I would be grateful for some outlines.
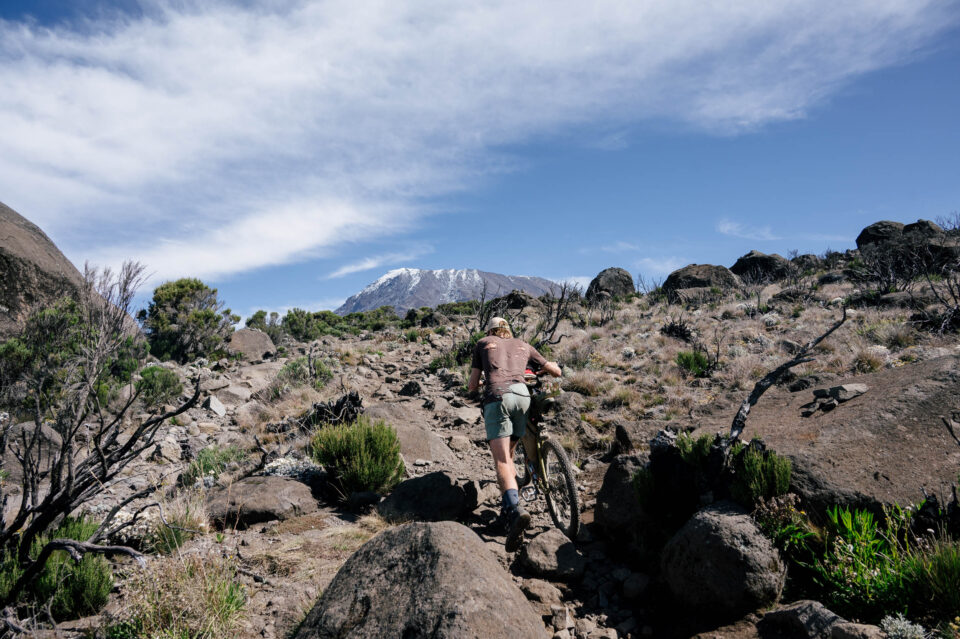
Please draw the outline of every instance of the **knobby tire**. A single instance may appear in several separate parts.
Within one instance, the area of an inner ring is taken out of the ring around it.
[[[544,457],[544,467],[546,471],[546,475],[543,479],[548,488],[544,493],[552,520],[557,527],[571,540],[575,540],[579,530],[580,522],[579,516],[580,512],[576,483],[572,466],[563,448],[556,442],[552,440],[547,440],[541,444],[541,453]]]

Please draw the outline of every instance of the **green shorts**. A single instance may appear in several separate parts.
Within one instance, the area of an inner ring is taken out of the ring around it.
[[[487,441],[504,437],[520,438],[526,433],[527,413],[530,406],[529,388],[521,382],[510,386],[503,395],[501,400],[485,404],[483,412]]]

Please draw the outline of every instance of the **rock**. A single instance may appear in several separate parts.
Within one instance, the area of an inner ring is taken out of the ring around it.
[[[466,452],[474,448],[474,444],[468,437],[461,435],[452,435],[447,441],[449,448],[454,451],[459,452]]]
[[[522,589],[529,599],[546,604],[559,603],[562,598],[562,594],[559,589],[549,582],[538,579],[529,579],[523,584]]]
[[[234,418],[238,426],[243,430],[252,429],[259,425],[270,421],[276,417],[276,413],[270,408],[255,400],[251,400],[238,407],[235,412]]]
[[[603,270],[591,281],[586,292],[585,297],[588,301],[594,302],[600,298],[603,292],[614,298],[622,297],[636,292],[633,279],[629,272],[621,268],[614,267]]]
[[[229,353],[239,356],[246,361],[257,362],[274,357],[278,352],[271,338],[265,333],[259,330],[244,328],[233,332],[227,343],[227,349]]]
[[[231,383],[229,379],[223,378],[206,378],[201,383],[201,392],[210,393],[228,387]]]
[[[831,630],[830,639],[882,639],[886,636],[879,627],[871,625],[848,622],[839,622],[831,626]]]
[[[741,257],[740,257],[730,269],[731,272],[737,275],[743,280],[757,283],[774,281],[783,279],[795,272],[796,268],[789,260],[777,254],[769,255],[753,250]]]
[[[76,293],[84,283],[82,275],[45,234],[41,229],[0,202],[0,308],[0,341],[17,333],[33,309],[48,305],[63,297]]]
[[[455,461],[456,457],[441,437],[426,427],[422,410],[413,406],[414,402],[405,401],[396,403],[384,402],[377,403],[365,410],[365,414],[372,420],[381,419],[395,428],[401,447],[401,452],[405,460],[426,459],[434,462]],[[473,412],[475,418],[479,411],[474,407]],[[483,433],[481,428],[477,433]]]
[[[608,538],[615,541],[621,541],[632,538],[632,533],[644,518],[635,494],[632,480],[634,473],[645,465],[645,460],[637,456],[619,456],[610,464],[604,477],[602,485],[596,497],[595,514],[595,523]]]
[[[438,471],[401,482],[385,500],[379,504],[378,511],[382,516],[390,520],[440,521],[457,519],[466,511],[468,503],[466,492],[453,474],[448,471]]]
[[[207,500],[207,507],[210,519],[222,526],[231,526],[241,529],[260,522],[286,519],[316,511],[318,506],[308,487],[299,481],[279,476],[259,476],[243,479],[210,495]]]
[[[845,384],[825,389],[815,389],[813,392],[815,398],[830,398],[839,403],[843,403],[859,396],[865,393],[870,389],[866,384]]]
[[[354,639],[379,639],[383,637],[473,637],[513,639],[541,639],[548,636],[539,616],[481,540],[468,528],[453,522],[412,523],[388,529],[364,545],[344,564],[300,626],[293,639],[350,637]]]
[[[468,511],[473,511],[483,504],[492,504],[500,501],[501,494],[495,481],[487,480],[472,480],[463,484],[466,501],[465,509]]]
[[[573,542],[558,530],[552,528],[536,536],[524,546],[522,557],[523,564],[536,575],[566,581],[574,581],[582,578],[586,565],[586,559],[576,548]]]
[[[181,461],[182,455],[182,448],[177,442],[170,439],[157,442],[149,458],[150,460],[158,462],[166,461],[175,462]]]
[[[904,224],[893,221],[881,221],[871,224],[863,229],[856,239],[856,244],[858,249],[862,249],[866,246],[872,244],[878,244],[901,239],[904,228]]]
[[[820,269],[822,265],[822,260],[814,254],[802,254],[790,260],[797,268],[804,272],[814,272]]]
[[[569,608],[565,605],[561,604],[555,604],[551,606],[551,626],[557,631],[563,631],[568,629],[574,627],[575,623],[574,619],[570,612]]]
[[[817,601],[802,600],[766,613],[756,626],[763,636],[774,636],[786,639],[831,639],[832,631],[832,626],[844,620]]]
[[[646,591],[650,583],[650,579],[647,575],[640,573],[632,573],[623,583],[623,594],[626,599],[631,600],[639,599]]]
[[[761,319],[765,327],[770,328],[775,326],[779,324],[781,320],[780,316],[774,312],[764,314]]]
[[[902,229],[903,236],[917,236],[925,238],[942,237],[945,233],[944,229],[932,221],[920,219],[916,222],[905,225]]]
[[[222,402],[215,396],[210,396],[203,402],[202,406],[218,416],[223,418],[226,414],[226,409]]]
[[[742,282],[739,277],[723,266],[700,264],[691,264],[671,273],[667,278],[662,287],[663,291],[669,296],[679,289],[698,288],[711,288],[715,287],[724,290],[733,289],[742,287]]]
[[[410,380],[398,391],[397,395],[411,397],[420,395],[422,391],[421,385],[415,380]]]
[[[728,502],[718,502],[699,511],[677,532],[664,548],[661,559],[663,577],[675,598],[684,604],[719,619],[731,620],[774,603],[779,599],[786,576],[786,567],[780,560],[778,552],[757,527],[752,518],[739,507]]]
[[[235,408],[250,400],[253,394],[251,389],[235,384],[231,385],[219,391],[216,396],[224,405],[231,408]]]

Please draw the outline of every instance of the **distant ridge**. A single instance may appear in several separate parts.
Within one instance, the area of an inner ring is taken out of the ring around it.
[[[401,314],[412,308],[433,307],[444,303],[479,299],[486,283],[488,299],[506,294],[515,289],[538,297],[548,292],[557,284],[543,278],[524,276],[511,276],[481,271],[476,269],[459,269],[429,270],[406,268],[399,268],[388,272],[356,294],[347,299],[335,312],[341,315],[361,311],[372,310],[385,305],[392,305],[397,313]]]

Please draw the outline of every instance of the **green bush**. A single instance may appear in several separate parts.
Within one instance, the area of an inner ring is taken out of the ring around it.
[[[932,620],[943,621],[951,621],[960,615],[960,542],[943,538],[940,538],[912,550],[907,559],[911,585],[910,591],[915,600],[911,611],[915,610]]]
[[[371,422],[368,418],[361,416],[354,423],[331,426],[323,426],[315,432],[310,444],[310,454],[315,461],[329,470],[339,484],[344,497],[348,497],[351,493],[368,491],[381,492],[388,490],[398,483],[404,472],[404,465],[400,455],[400,444],[395,430],[382,421]]]
[[[243,461],[248,455],[234,444],[226,447],[210,446],[200,450],[195,458],[183,473],[182,483],[188,486],[193,484],[202,477],[210,475],[215,478],[219,476],[229,463]]]
[[[147,335],[152,353],[161,360],[171,359],[183,363],[202,357],[221,357],[224,353],[224,341],[233,332],[233,326],[240,318],[232,314],[217,298],[217,290],[209,287],[198,279],[185,278],[165,283],[157,288],[147,309],[139,312],[137,317]]]
[[[177,375],[173,372],[160,366],[149,366],[141,371],[141,379],[136,383],[136,388],[140,393],[145,405],[149,408],[156,408],[170,402],[179,396],[183,391],[183,387]]]
[[[677,437],[676,444],[684,461],[694,467],[699,469],[703,467],[709,454],[714,438],[714,437],[708,434],[703,434],[699,437],[695,439],[690,435],[686,433],[680,433]]]
[[[731,497],[746,507],[751,508],[760,502],[786,494],[789,489],[792,467],[790,460],[768,450],[763,450],[756,446],[749,444],[736,446],[732,455],[732,467],[734,475],[730,487]]]
[[[55,551],[50,557],[37,580],[32,584],[27,592],[20,593],[17,604],[27,606],[48,606],[56,621],[64,621],[97,613],[105,606],[113,586],[113,578],[110,566],[106,559],[100,555],[86,554],[80,562],[75,562],[66,551]],[[31,546],[30,557],[36,558],[44,546],[52,539],[65,538],[86,542],[98,528],[98,524],[84,519],[67,517],[56,529],[36,538]],[[17,560],[17,548],[10,548],[4,552],[0,561],[0,597],[6,597],[24,571]]]
[[[286,362],[278,373],[276,378],[268,387],[264,393],[266,400],[273,401],[280,399],[291,391],[308,385],[317,390],[322,389],[333,376],[333,371],[325,361],[318,359],[311,361],[305,356]]]
[[[270,312],[268,317],[267,312],[261,309],[256,311],[251,317],[246,320],[245,324],[247,328],[259,330],[267,334],[276,346],[280,346],[284,335],[284,331],[278,312]]]
[[[391,327],[399,326],[402,320],[396,315],[392,306],[385,306],[369,311],[350,313],[342,317],[330,311],[311,312],[297,308],[291,309],[284,317],[281,324],[283,330],[299,341],[306,342],[315,340],[326,335],[341,337],[345,335],[357,335],[364,331],[379,331]]]
[[[709,370],[709,362],[707,356],[703,353],[699,351],[679,351],[676,358],[676,363],[683,373],[698,377],[706,375]]]

